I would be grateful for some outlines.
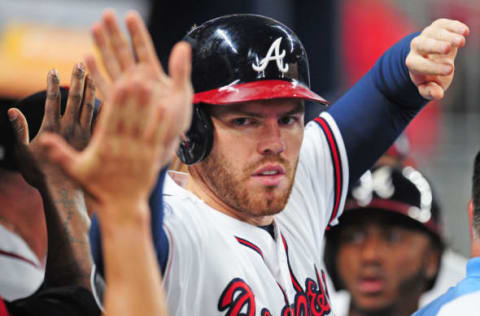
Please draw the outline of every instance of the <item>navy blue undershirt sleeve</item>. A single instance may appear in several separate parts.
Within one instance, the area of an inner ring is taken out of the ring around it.
[[[419,94],[417,88],[410,79],[408,69],[404,63],[410,49],[410,42],[419,33],[414,33],[403,39],[391,48],[379,59],[371,70],[350,90],[330,107],[328,111],[335,120],[341,132],[348,156],[350,175],[349,184],[353,185],[359,177],[375,163],[401,133],[407,125],[428,101]]]
[[[165,167],[160,173],[157,182],[151,195],[149,202],[151,213],[152,237],[156,254],[162,273],[164,273],[168,256],[169,246],[166,234],[163,225],[164,212],[163,201],[163,186],[167,169]],[[92,256],[97,269],[103,277],[104,275],[104,271],[100,226],[99,225],[98,218],[94,216],[90,228],[90,240]]]

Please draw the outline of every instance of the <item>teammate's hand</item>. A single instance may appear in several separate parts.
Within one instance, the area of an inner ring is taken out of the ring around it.
[[[109,78],[105,78],[99,70],[98,63],[93,55],[87,55],[85,58],[86,65],[99,90],[100,94],[106,99],[111,89],[111,84],[118,80],[120,76],[131,68],[136,64],[140,64],[144,65],[152,70],[153,79],[162,81],[166,79],[166,75],[156,54],[152,40],[144,23],[138,13],[134,11],[128,13],[125,19],[125,22],[131,39],[132,47],[130,45],[126,37],[121,31],[114,13],[111,9],[104,11],[101,21],[96,23],[92,26],[91,31],[95,44],[101,56],[101,60]]]
[[[65,177],[57,166],[51,164],[46,157],[39,143],[39,139],[45,132],[55,133],[73,147],[77,149],[84,149],[90,139],[95,97],[95,87],[92,80],[85,73],[85,66],[81,64],[76,64],[73,69],[66,107],[64,115],[61,115],[61,98],[58,73],[54,70],[49,71],[47,78],[47,84],[44,116],[39,130],[36,136],[30,142],[28,130],[28,123],[22,112],[15,108],[9,109],[8,114],[12,124],[16,139],[16,158],[23,176],[32,185],[38,188],[47,180],[60,184],[70,180]]]
[[[171,61],[173,65],[172,78],[167,77],[161,82],[152,79],[152,70],[144,65],[137,65],[118,79],[113,86],[109,97],[104,104],[96,123],[92,139],[87,148],[81,152],[76,151],[55,135],[46,135],[40,140],[47,150],[50,159],[61,166],[64,171],[79,183],[93,197],[100,207],[104,206],[121,205],[123,209],[131,204],[133,209],[145,206],[159,171],[166,163],[178,144],[180,134],[184,127],[178,122],[186,119],[185,112],[191,111],[192,90],[189,79],[190,71],[190,46],[183,42],[172,52]],[[123,214],[127,219],[135,213],[115,214],[120,221]]]
[[[422,31],[420,35],[414,38],[411,43],[411,49],[406,59],[406,64],[409,69],[410,77],[413,82],[418,88],[419,93],[425,98],[431,100],[438,100],[443,98],[445,92],[451,84],[454,73],[454,62],[458,49],[464,46],[466,42],[466,37],[469,33],[469,28],[461,22],[447,19],[438,19]]]
[[[189,44],[185,42],[179,42],[173,48],[168,65],[170,77],[165,73],[156,54],[152,40],[144,23],[138,13],[134,11],[128,13],[125,19],[126,25],[131,38],[132,48],[124,35],[121,31],[112,10],[105,10],[101,20],[92,27],[92,32],[95,43],[101,54],[103,65],[109,76],[108,80],[100,73],[96,59],[92,56],[86,56],[85,61],[90,74],[103,96],[107,98],[113,89],[112,85],[123,75],[127,73],[134,73],[134,69],[149,69],[148,78],[161,87],[162,95],[168,96],[173,88],[177,89],[181,86],[184,96],[193,96],[193,89],[190,78],[191,66],[191,56]],[[190,126],[192,112],[191,99],[190,107],[182,107],[184,112],[175,112],[171,118],[178,126],[168,131],[170,133],[185,132]],[[188,73],[188,77],[183,75]]]

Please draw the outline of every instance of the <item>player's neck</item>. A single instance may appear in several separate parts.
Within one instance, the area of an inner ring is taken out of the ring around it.
[[[214,209],[229,216],[241,221],[257,226],[265,226],[270,225],[273,221],[273,215],[267,216],[252,216],[245,213],[237,210],[231,207],[227,204],[203,181],[199,178],[191,176],[186,187],[186,189],[194,194],[208,205]]]

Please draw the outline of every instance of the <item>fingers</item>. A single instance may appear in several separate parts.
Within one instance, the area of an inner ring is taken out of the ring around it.
[[[21,111],[15,108],[10,108],[7,113],[13,129],[15,138],[16,139],[18,143],[25,144],[25,145],[29,143],[29,136],[28,125],[27,121],[25,117]]]
[[[152,116],[153,119],[149,125],[150,129],[149,130],[152,136],[148,136],[154,144],[162,144],[167,145],[168,139],[169,141],[169,136],[170,132],[168,126],[170,125],[165,121],[166,109],[159,107],[157,107],[154,112]]]
[[[121,67],[116,59],[114,54],[107,36],[105,28],[102,23],[95,23],[92,27],[91,31],[95,44],[101,55],[103,65],[109,76],[112,80],[116,80],[120,76],[121,72]]]
[[[139,63],[147,65],[154,73],[157,79],[161,79],[166,76],[157,57],[152,40],[142,19],[137,12],[132,11],[127,14],[125,21],[132,40],[133,50],[131,50],[128,40],[122,33],[114,14],[112,10],[106,10],[102,17],[102,21],[93,25],[91,29],[95,44],[100,52],[103,64],[110,78],[114,81],[119,80],[120,75],[136,64],[135,55]],[[108,87],[100,73],[94,58],[90,56],[85,59],[88,68],[102,95],[106,96]]]
[[[189,44],[185,42],[178,42],[174,47],[170,56],[169,65],[169,75],[170,75],[175,87],[179,89],[191,89],[191,82],[190,78],[191,72],[191,48]]]
[[[81,63],[77,63],[74,67],[72,74],[70,87],[68,93],[68,97],[64,116],[63,116],[62,120],[68,122],[76,122],[79,118],[84,89],[85,66]]]
[[[176,115],[180,114],[178,123],[182,132],[186,131],[190,125],[191,117],[192,103],[193,89],[191,81],[191,48],[189,44],[185,42],[179,42],[174,47],[170,57],[169,70],[175,91],[175,88],[178,95],[178,103],[176,106],[182,107],[181,111],[187,116],[182,115],[178,110]]]
[[[440,85],[435,82],[432,81],[427,83],[418,85],[418,89],[419,93],[426,99],[429,100],[439,100],[443,98],[444,96],[445,91]]]
[[[102,17],[102,21],[93,25],[92,30],[92,34],[96,45],[100,52],[104,66],[110,77],[113,80],[117,79],[121,73],[128,69],[135,64],[134,57],[126,38],[123,34],[119,26],[115,16],[112,10],[106,10]]]
[[[95,58],[91,55],[88,55],[84,57],[84,61],[88,70],[90,79],[92,79],[102,98],[106,99],[109,89],[109,85],[107,81],[101,73]]]
[[[466,44],[466,37],[470,31],[466,25],[458,21],[446,19],[439,19],[434,22],[423,30],[422,33],[411,41],[411,48],[405,62],[409,70],[410,77],[413,83],[417,85],[419,93],[426,99],[438,99],[442,98],[452,81],[455,68],[454,63],[458,50]]]
[[[446,28],[435,28],[431,27],[433,28],[427,28],[425,31],[425,35],[426,35],[430,38],[443,42],[450,45],[454,47],[463,47],[465,44],[466,40],[464,35],[456,33],[451,31]]]
[[[92,119],[95,105],[95,89],[96,91],[95,84],[88,74],[85,79],[85,86],[83,102],[81,110],[80,120],[80,124],[83,128],[87,129],[91,128]]]
[[[136,148],[144,148],[147,152],[154,148],[153,144],[146,139],[145,132],[145,127],[152,116],[154,105],[151,101],[152,95],[151,83],[140,76],[132,76],[123,78],[114,85],[111,97],[104,105],[103,111],[99,120],[96,124],[93,138],[91,144],[103,144],[101,146],[107,149],[110,156],[118,156],[123,154],[129,156],[140,154]]]
[[[47,83],[46,96],[44,116],[42,122],[41,129],[50,129],[57,125],[60,119],[61,111],[61,99],[60,88],[59,84],[60,80],[58,74],[58,72],[54,69],[49,71],[47,78]]]
[[[59,166],[63,172],[72,178],[78,181],[78,176],[75,167],[77,164],[79,153],[67,144],[63,138],[56,134],[49,133],[45,133],[40,137],[39,142],[45,151],[47,159],[48,159],[53,163]]]
[[[413,51],[415,51],[424,56],[428,54],[447,54],[454,48],[459,48],[464,46],[466,42],[466,36],[470,33],[468,26],[458,21],[446,19],[439,19],[434,22],[423,30],[421,34],[412,41],[411,47]]]
[[[153,95],[150,99],[149,105],[150,109],[150,113],[148,118],[145,123],[146,126],[144,132],[145,137],[146,141],[153,145],[158,144],[161,139],[161,136],[165,134],[167,129],[166,127],[167,123],[163,121],[164,116],[165,112],[165,108],[158,104],[154,102],[158,95],[158,91],[153,90]]]
[[[189,126],[193,89],[191,83],[190,77],[191,73],[191,49],[189,44],[185,42],[180,42],[175,45],[172,51],[169,64],[169,72],[173,86],[166,92],[164,84],[156,85],[150,106],[151,108],[151,114],[148,118],[145,130],[146,139],[155,145],[159,145],[164,149],[170,146],[171,142],[176,140],[181,132]],[[175,122],[176,126],[173,127],[172,122],[166,121],[166,117]],[[161,101],[169,103],[162,105]],[[184,119],[185,114],[189,119]]]
[[[170,128],[174,122],[165,122],[165,114],[167,111],[165,102],[169,102],[162,99],[161,93],[158,89],[154,89],[152,82],[137,80],[142,77],[138,77],[137,79],[133,79],[128,86],[127,92],[131,105],[132,109],[136,109],[134,114],[131,110],[128,119],[130,120],[131,128],[136,133],[130,133],[134,138],[138,138],[138,141],[145,141],[153,147],[164,148],[164,146],[169,139],[169,135],[175,133],[175,128]],[[168,118],[175,121],[173,116]],[[137,126],[135,129],[133,126]]]
[[[146,141],[157,147],[160,150],[166,150],[171,147],[171,144],[180,138],[180,133],[183,132],[183,127],[184,115],[191,116],[190,112],[181,106],[185,105],[191,107],[191,94],[188,96],[185,95],[181,97],[177,98],[179,100],[171,99],[166,107],[157,101],[162,99],[161,91],[157,90],[152,91],[154,92],[151,99],[151,110],[145,130],[145,135]],[[184,100],[184,96],[185,96],[189,99]]]
[[[103,15],[103,24],[105,28],[108,40],[113,51],[113,55],[115,56],[122,71],[124,71],[129,68],[134,64],[134,59],[127,40],[121,31],[117,22],[114,14],[112,10],[106,10]]]
[[[142,19],[137,12],[132,11],[127,14],[125,21],[130,35],[132,39],[133,47],[137,58],[140,63],[145,63],[151,66],[155,72],[163,75],[164,73],[160,63],[157,56],[152,40],[144,23]]]
[[[125,115],[124,114],[127,98],[128,80],[124,79],[114,84],[111,93],[106,101],[102,106],[102,111],[95,126],[94,133],[94,137],[101,135],[107,137],[111,137],[123,132],[125,124],[124,119]]]
[[[125,133],[135,138],[143,136],[146,124],[152,110],[151,100],[152,94],[151,82],[145,81],[139,74],[133,77],[127,89],[127,102],[125,112],[126,129]]]
[[[458,48],[465,46],[465,37],[469,32],[468,26],[458,21],[443,19],[438,19],[429,26],[418,36],[411,41],[411,51],[407,59],[406,63],[410,70],[419,73],[423,73],[429,75],[448,75],[454,70],[453,62]]]
[[[460,21],[442,18],[438,19],[432,23],[432,27],[433,26],[441,28],[444,28],[452,32],[465,36],[469,35],[470,31],[469,27],[465,24]]]
[[[425,38],[415,37],[411,42],[411,50],[415,51],[419,54],[423,56],[430,54],[445,54],[449,52],[452,46],[449,42],[432,38]]]
[[[451,74],[454,69],[453,64],[446,63],[442,63],[422,56],[417,54],[409,54],[406,60],[406,64],[411,72],[418,73],[424,75],[439,75],[443,76]]]

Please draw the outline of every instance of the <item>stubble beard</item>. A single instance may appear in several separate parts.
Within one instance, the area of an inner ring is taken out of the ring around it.
[[[246,166],[241,174],[228,168],[229,164],[224,155],[211,153],[199,166],[203,175],[205,181],[215,194],[219,198],[230,207],[246,215],[256,217],[273,215],[278,213],[284,209],[288,201],[293,185],[298,159],[293,169],[288,161],[281,157],[277,156],[267,157],[251,165]],[[265,187],[260,191],[253,192],[246,187],[246,184],[255,170],[260,166],[269,162],[276,163],[280,163],[285,169],[288,185],[286,189],[282,189],[277,187]]]

